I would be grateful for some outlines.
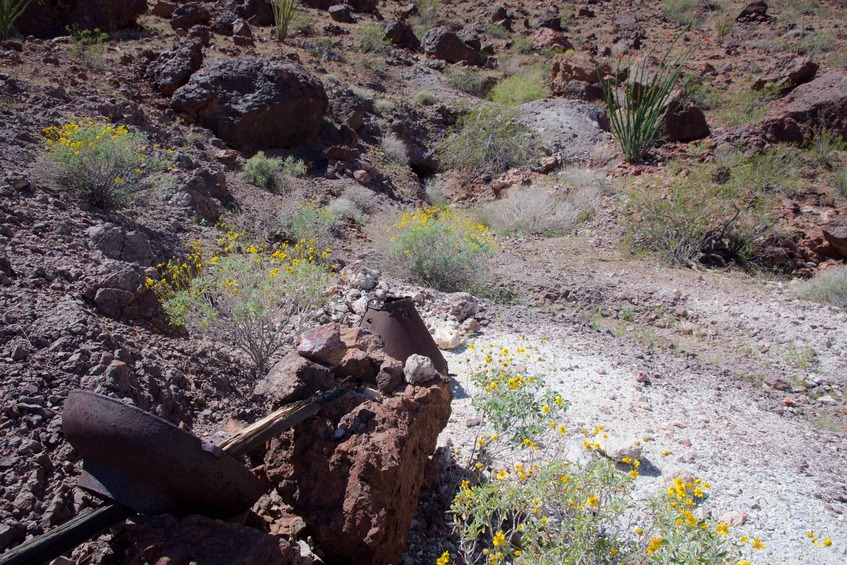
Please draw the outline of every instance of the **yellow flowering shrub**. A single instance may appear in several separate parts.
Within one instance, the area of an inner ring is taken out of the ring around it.
[[[648,500],[634,497],[633,486],[643,462],[628,457],[617,463],[600,454],[599,445],[590,439],[605,434],[605,426],[582,430],[587,459],[575,463],[562,457],[569,450],[566,426],[561,422],[569,403],[547,387],[544,376],[530,376],[516,368],[533,359],[524,347],[514,350],[485,346],[477,348],[472,345],[468,348],[484,358],[483,369],[472,376],[474,405],[486,421],[490,431],[479,436],[452,504],[451,512],[458,541],[457,562],[468,564],[528,563],[535,564],[727,564],[748,563],[742,557],[764,547],[762,540],[734,537],[727,523],[709,523],[697,511],[711,485],[701,479],[676,479],[665,491]],[[437,563],[451,563],[448,552]]]
[[[388,253],[414,282],[445,291],[467,290],[474,285],[483,265],[483,259],[493,253],[493,237],[486,227],[458,216],[450,209],[442,207],[428,207],[402,214],[398,221],[388,229],[391,235]]]
[[[157,146],[149,146],[146,136],[139,132],[134,132],[122,125],[117,126],[99,118],[74,119],[60,126],[49,126],[42,131],[45,141],[45,159],[56,168],[58,182],[79,198],[98,208],[110,208],[126,204],[138,187],[138,182],[147,175],[164,167],[164,159],[160,158]]]
[[[229,230],[218,241],[218,249],[213,252],[203,248],[200,241],[190,245],[186,258],[172,260],[158,265],[159,277],[147,279],[147,285],[156,292],[172,325],[185,325],[191,331],[229,342],[247,354],[260,374],[267,370],[270,359],[280,348],[305,329],[319,313],[326,300],[324,295],[329,275],[325,263],[331,250],[316,248],[312,242],[302,240],[293,245],[283,244],[273,248],[245,243],[243,233]]]

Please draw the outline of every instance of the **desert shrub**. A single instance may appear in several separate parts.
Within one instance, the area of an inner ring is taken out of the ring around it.
[[[318,201],[308,200],[306,201],[294,201],[284,208],[279,215],[279,224],[285,238],[290,242],[303,242],[307,243],[316,249],[330,249],[333,237],[338,227],[338,218],[326,208],[319,205]]]
[[[516,188],[509,191],[505,198],[487,204],[479,211],[480,222],[496,233],[531,235],[559,235],[569,230],[580,221],[592,216],[598,202],[599,192],[596,187],[576,188],[566,193],[551,186],[536,186],[523,189]]]
[[[126,126],[116,126],[101,119],[76,119],[60,126],[50,126],[42,131],[46,141],[45,161],[55,173],[58,182],[77,197],[96,207],[107,209],[127,204],[145,176],[164,168],[165,162],[156,146],[149,146],[146,136],[139,132],[130,131]]]
[[[756,180],[752,172],[757,166],[737,157],[733,166],[709,164],[683,171],[671,179],[669,186],[664,187],[648,182],[633,186],[629,192],[624,243],[631,251],[651,251],[667,263],[678,264],[701,259],[704,255],[709,257],[755,263],[763,247],[774,234],[772,211],[778,200],[778,192],[764,184],[749,184],[750,179]]]
[[[436,103],[438,99],[435,94],[429,91],[420,91],[415,94],[414,100],[417,104],[426,105],[432,105]]]
[[[465,179],[488,174],[495,175],[504,172],[510,168],[525,165],[535,158],[537,153],[527,127],[521,123],[515,110],[492,105],[482,107],[472,111],[460,120],[459,129],[450,135],[440,147],[441,159],[445,166],[457,170]]]
[[[105,50],[105,42],[108,36],[99,29],[81,29],[77,23],[67,27],[71,46],[71,53],[73,57],[78,59],[86,66],[92,66],[103,54]]]
[[[404,141],[395,134],[390,132],[384,135],[382,139],[381,146],[386,155],[394,162],[404,166],[409,165],[409,156],[408,149]]]
[[[547,90],[541,77],[537,75],[525,76],[514,75],[496,84],[487,97],[494,102],[499,104],[510,105],[517,105],[539,99],[547,98]]]
[[[490,25],[486,30],[486,35],[490,37],[499,39],[507,36],[509,32],[506,28],[500,25]]]
[[[285,40],[294,17],[299,0],[270,0],[271,7],[274,15],[276,40],[281,42]]]
[[[353,202],[356,206],[366,214],[371,214],[379,208],[380,204],[379,195],[375,192],[363,186],[357,184],[347,187],[342,195]]]
[[[0,0],[0,40],[4,40],[8,38],[12,30],[13,25],[21,16],[28,7],[30,0]]]
[[[613,79],[602,84],[608,110],[612,133],[621,146],[626,160],[632,162],[638,161],[657,138],[664,125],[666,117],[666,107],[672,91],[682,73],[682,67],[693,52],[686,49],[679,51],[677,47],[679,36],[670,44],[655,69],[644,59],[639,63],[630,68],[630,77],[622,87]],[[622,59],[611,76],[618,76]]]
[[[259,151],[252,157],[246,161],[242,170],[246,178],[253,184],[261,188],[272,191],[276,189],[280,183],[277,176],[282,167],[282,162],[280,159],[267,157],[263,151]]]
[[[731,5],[729,6],[722,6],[715,12],[714,21],[715,32],[721,37],[727,37],[731,32],[738,14],[736,9]]]
[[[366,224],[368,219],[368,214],[349,197],[343,195],[330,202],[327,206],[327,210],[337,218],[352,220],[356,224],[362,226]]]
[[[481,369],[470,377],[473,385],[472,401],[492,433],[481,434],[468,462],[465,478],[458,487],[451,509],[457,535],[460,564],[505,564],[525,561],[539,564],[578,563],[640,564],[647,563],[748,563],[742,559],[746,552],[764,547],[760,539],[734,538],[727,523],[710,523],[696,515],[711,486],[700,478],[688,481],[678,477],[666,490],[647,500],[633,496],[633,482],[639,476],[640,460],[625,458],[618,464],[599,454],[597,440],[606,434],[604,426],[582,431],[586,462],[570,463],[559,454],[566,451],[567,427],[562,422],[568,403],[547,386],[545,375],[530,375],[515,368],[527,351],[481,347],[477,354],[486,356]],[[449,553],[444,553],[436,563],[451,564]]]
[[[437,207],[444,207],[448,205],[450,200],[447,194],[449,186],[448,182],[442,175],[437,175],[427,179],[424,186],[424,190],[426,198],[426,202]]]
[[[680,25],[698,27],[702,25],[705,15],[698,5],[698,0],[662,0],[662,12],[668,19]]]
[[[388,50],[388,44],[385,39],[385,35],[383,26],[371,23],[365,23],[359,25],[356,35],[356,45],[363,53],[382,53]]]
[[[442,17],[442,0],[418,0],[414,3],[418,6],[417,25],[415,27],[415,32],[421,39],[425,33],[436,25],[440,17]]]
[[[251,360],[260,375],[265,373],[272,356],[306,328],[319,313],[325,301],[324,291],[328,282],[328,274],[320,262],[318,252],[307,244],[283,245],[271,250],[249,246],[242,248],[238,241],[243,234],[230,231],[219,240],[220,248],[213,252],[204,249],[198,241],[193,245],[185,259],[173,259],[158,266],[160,277],[147,279],[147,285],[156,292],[171,323],[184,326],[190,331],[229,343],[244,352]]]
[[[821,126],[814,129],[813,136],[807,145],[813,156],[818,163],[830,169],[836,169],[842,158],[842,154],[847,148],[847,144],[842,136],[832,129]]]
[[[828,304],[834,306],[847,310],[847,267],[840,267],[827,270],[818,276],[804,284],[801,290],[800,294],[803,298],[824,304]]]
[[[483,267],[483,259],[492,253],[493,240],[485,227],[460,218],[447,208],[428,207],[414,212],[404,213],[389,230],[391,236],[387,253],[413,282],[444,291],[468,290],[476,281]]]
[[[287,178],[296,178],[301,179],[308,176],[308,169],[306,163],[302,160],[289,155],[282,161],[282,173]]]
[[[395,108],[395,104],[389,100],[381,99],[375,102],[374,106],[377,111],[384,114]]]
[[[366,101],[373,101],[373,94],[369,91],[365,89],[358,87],[351,87],[351,91],[355,96],[361,100]]]
[[[285,159],[267,157],[263,151],[259,151],[252,157],[246,161],[243,170],[244,175],[252,184],[270,191],[283,192],[289,188],[291,178],[304,178],[307,174],[307,168],[303,161],[290,156]]]
[[[469,67],[450,66],[445,73],[449,84],[460,91],[479,97],[485,96],[490,87],[490,78],[479,68]]]

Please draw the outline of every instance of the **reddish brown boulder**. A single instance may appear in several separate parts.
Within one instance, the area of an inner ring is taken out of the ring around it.
[[[176,111],[186,114],[194,121],[210,129],[231,147],[242,150],[254,150],[283,147],[290,148],[315,140],[328,105],[328,98],[320,81],[300,64],[287,58],[277,57],[266,60],[246,59],[224,59],[213,62],[202,71],[193,74],[187,84],[174,92],[171,105]]]
[[[847,69],[831,71],[795,89],[783,99],[773,104],[761,123],[760,130],[764,138],[770,142],[790,142],[801,143],[811,138],[815,127],[824,127],[832,130],[843,136],[847,136]]]
[[[31,2],[22,16],[15,24],[15,29],[24,35],[32,35],[43,38],[67,35],[66,27],[76,25],[83,29],[99,29],[105,32],[110,32],[136,25],[137,17],[148,10],[147,0],[77,0],[73,1],[59,0],[46,0],[39,2]]]
[[[823,229],[823,235],[825,239],[829,244],[835,254],[843,258],[847,259],[847,216],[838,216],[829,222]]]
[[[295,354],[290,354],[272,367],[267,376],[258,382],[253,391],[254,395],[270,398],[274,406],[278,406],[307,398],[319,391],[327,391],[333,388],[336,383],[332,378],[328,368],[303,358]]]
[[[564,50],[574,49],[573,44],[569,41],[561,31],[557,31],[547,27],[541,27],[534,32],[533,37],[533,48],[540,51],[541,50],[558,48]]]
[[[742,22],[766,22],[771,20],[774,18],[767,15],[768,5],[764,0],[756,0],[745,7],[737,17],[735,21]]]
[[[484,58],[480,52],[467,44],[456,32],[444,27],[437,27],[430,30],[424,37],[422,43],[424,52],[429,56],[452,63],[458,63],[460,62],[471,65],[478,65],[482,63]]]
[[[407,22],[399,20],[386,20],[384,30],[384,39],[399,47],[406,48],[415,51],[420,50],[420,42],[414,33],[413,29]]]
[[[809,59],[801,57],[789,56],[776,61],[762,76],[754,82],[752,86],[753,90],[762,90],[766,88],[785,89],[789,89],[808,82],[814,79],[819,65]]]
[[[664,133],[670,140],[677,141],[691,141],[708,137],[711,133],[703,111],[689,102],[680,105],[676,104],[669,105],[664,128]]]
[[[551,73],[550,88],[553,95],[590,101],[604,99],[600,73],[606,75],[612,73],[608,67],[599,70],[587,56],[572,54],[559,54],[553,58]]]
[[[259,564],[292,565],[299,562],[300,553],[286,540],[249,527],[199,516],[189,516],[181,518],[169,515],[146,517],[138,515],[127,523],[127,530],[130,546],[123,561],[126,565],[169,565],[195,563],[207,565],[252,565]]]
[[[410,524],[416,509],[428,456],[434,451],[438,435],[446,424],[450,414],[451,391],[447,379],[439,378],[427,386],[406,386],[394,395],[380,400],[352,391],[323,409],[318,415],[273,441],[265,458],[266,475],[282,498],[313,529],[315,538],[332,562],[377,565],[396,563],[405,548]]]

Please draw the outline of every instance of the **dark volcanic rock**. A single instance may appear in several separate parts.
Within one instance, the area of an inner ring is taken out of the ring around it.
[[[254,150],[280,147],[291,148],[316,140],[328,103],[328,99],[321,82],[298,63],[284,58],[273,58],[268,60],[230,59],[216,61],[200,72],[194,74],[186,85],[175,91],[171,106],[212,131],[230,146],[243,150]]]
[[[195,515],[182,518],[169,515],[151,517],[137,516],[127,524],[130,547],[123,562],[128,565],[159,563],[181,564],[200,563],[207,565],[251,565],[263,563],[281,565],[300,563],[299,554],[287,540],[249,527]]]
[[[420,42],[413,32],[412,28],[407,22],[398,20],[387,20],[385,23],[385,39],[398,47],[402,47],[416,51],[420,49]]]
[[[704,114],[702,110],[690,103],[685,103],[681,105],[677,104],[671,104],[668,109],[664,131],[668,138],[675,141],[691,141],[701,139],[709,136],[711,132]]]
[[[41,2],[31,2],[22,16],[15,24],[15,29],[22,34],[45,38],[67,35],[66,27],[76,25],[84,29],[99,29],[105,32],[112,32],[135,25],[138,16],[146,12],[148,7],[146,0],[78,0],[74,1],[58,0],[45,0]]]
[[[153,81],[154,87],[163,94],[170,96],[180,87],[186,84],[193,73],[201,68],[203,60],[202,42],[195,40],[187,40],[178,44],[171,49],[162,53],[157,60],[151,63],[148,71]]]

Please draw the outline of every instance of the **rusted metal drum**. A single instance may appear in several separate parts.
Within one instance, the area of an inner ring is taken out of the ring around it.
[[[380,304],[373,301],[369,304],[360,324],[361,327],[381,336],[385,343],[385,350],[387,354],[405,363],[406,359],[413,354],[423,355],[430,358],[437,370],[445,376],[448,372],[447,363],[414,306],[412,297],[390,297]]]
[[[87,391],[75,390],[70,392],[64,406],[62,420],[64,435],[83,459],[83,471],[78,486],[105,498],[114,500],[144,514],[199,514],[223,518],[237,515],[249,509],[266,490],[266,486],[240,463],[213,445],[149,413],[111,398]]]

